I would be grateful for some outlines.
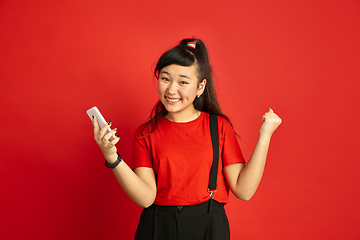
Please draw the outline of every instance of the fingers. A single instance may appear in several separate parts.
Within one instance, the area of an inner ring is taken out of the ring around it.
[[[97,119],[95,115],[93,115],[93,123],[92,123],[94,127],[94,131],[97,130],[95,131],[99,131],[99,125]]]
[[[270,108],[268,112],[265,113],[262,117],[262,122],[263,122],[260,128],[260,134],[263,136],[267,136],[271,137],[271,136],[273,133],[281,123],[282,121],[280,117],[278,115],[274,113],[274,111]]]
[[[117,129],[116,128],[110,131],[109,130],[112,123],[111,121],[104,125],[104,126],[101,130],[99,125],[97,119],[97,118],[94,114],[93,118],[94,134],[94,136],[95,140],[99,143],[103,140],[105,144],[107,144],[111,138],[117,131]],[[113,139],[110,141],[114,144],[116,144],[119,140],[119,136],[118,136]],[[116,142],[113,141],[117,140],[116,141]]]
[[[267,118],[265,117],[270,116],[271,116],[271,113],[275,113],[274,112],[272,108],[269,108],[269,111],[265,113],[262,117],[262,122],[268,121],[267,120]]]
[[[280,117],[276,114],[274,112],[272,108],[269,108],[269,111],[265,113],[262,117],[262,122],[272,122],[279,123],[279,125],[282,121]]]
[[[96,142],[98,142],[101,138],[99,131],[100,133],[100,127],[97,120],[97,118],[94,114],[93,119],[93,124],[92,122],[94,129],[93,128],[94,133],[94,137]]]
[[[110,146],[114,146],[119,142],[120,138],[119,134],[118,136],[113,139],[113,140],[109,142]]]
[[[110,138],[113,136],[116,137],[114,136],[117,131],[117,128],[114,129],[106,133],[102,138],[102,139],[107,141],[111,141],[114,140]]]
[[[120,136],[115,136],[116,131],[117,133],[117,128],[114,129],[106,133],[101,140],[101,145],[106,149],[110,149],[115,147],[116,143],[120,140]]]
[[[105,132],[109,129],[111,125],[111,120],[107,125],[106,123],[102,129],[101,130],[98,122],[97,119],[97,118],[94,114],[93,118],[94,134],[95,137],[97,137],[97,136],[101,138],[104,136]]]
[[[104,126],[101,130],[99,124],[97,120],[97,118],[94,114],[93,118],[94,134],[95,137],[98,138],[102,139],[107,131],[108,131],[112,123],[111,121],[104,125]]]
[[[114,135],[116,133],[117,129],[115,127],[115,129],[106,134],[102,139],[102,144],[106,147],[111,148],[115,146],[118,141],[119,143],[120,137],[119,135],[115,137]],[[114,137],[112,140],[110,140],[113,135]]]

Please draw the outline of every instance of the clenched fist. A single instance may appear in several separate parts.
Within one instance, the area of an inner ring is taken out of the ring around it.
[[[262,124],[259,131],[261,137],[262,136],[266,136],[271,137],[271,136],[273,133],[281,123],[282,121],[280,117],[276,114],[275,115],[274,111],[270,108],[268,112],[265,113],[262,117]]]

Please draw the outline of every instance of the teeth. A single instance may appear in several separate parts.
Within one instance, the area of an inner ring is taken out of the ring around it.
[[[171,99],[167,98],[168,101],[171,102],[176,102],[180,100],[181,99]]]

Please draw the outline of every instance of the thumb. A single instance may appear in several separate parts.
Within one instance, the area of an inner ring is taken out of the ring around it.
[[[269,108],[269,113],[273,113],[274,112],[272,108]]]

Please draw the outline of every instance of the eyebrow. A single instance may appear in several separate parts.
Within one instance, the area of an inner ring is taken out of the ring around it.
[[[191,79],[189,76],[185,75],[180,75],[180,77],[189,79],[190,81]]]
[[[186,75],[180,74],[179,76],[183,78],[186,78],[190,80],[192,79],[190,77]],[[161,71],[160,74],[165,74],[170,75],[170,73],[166,71]]]

